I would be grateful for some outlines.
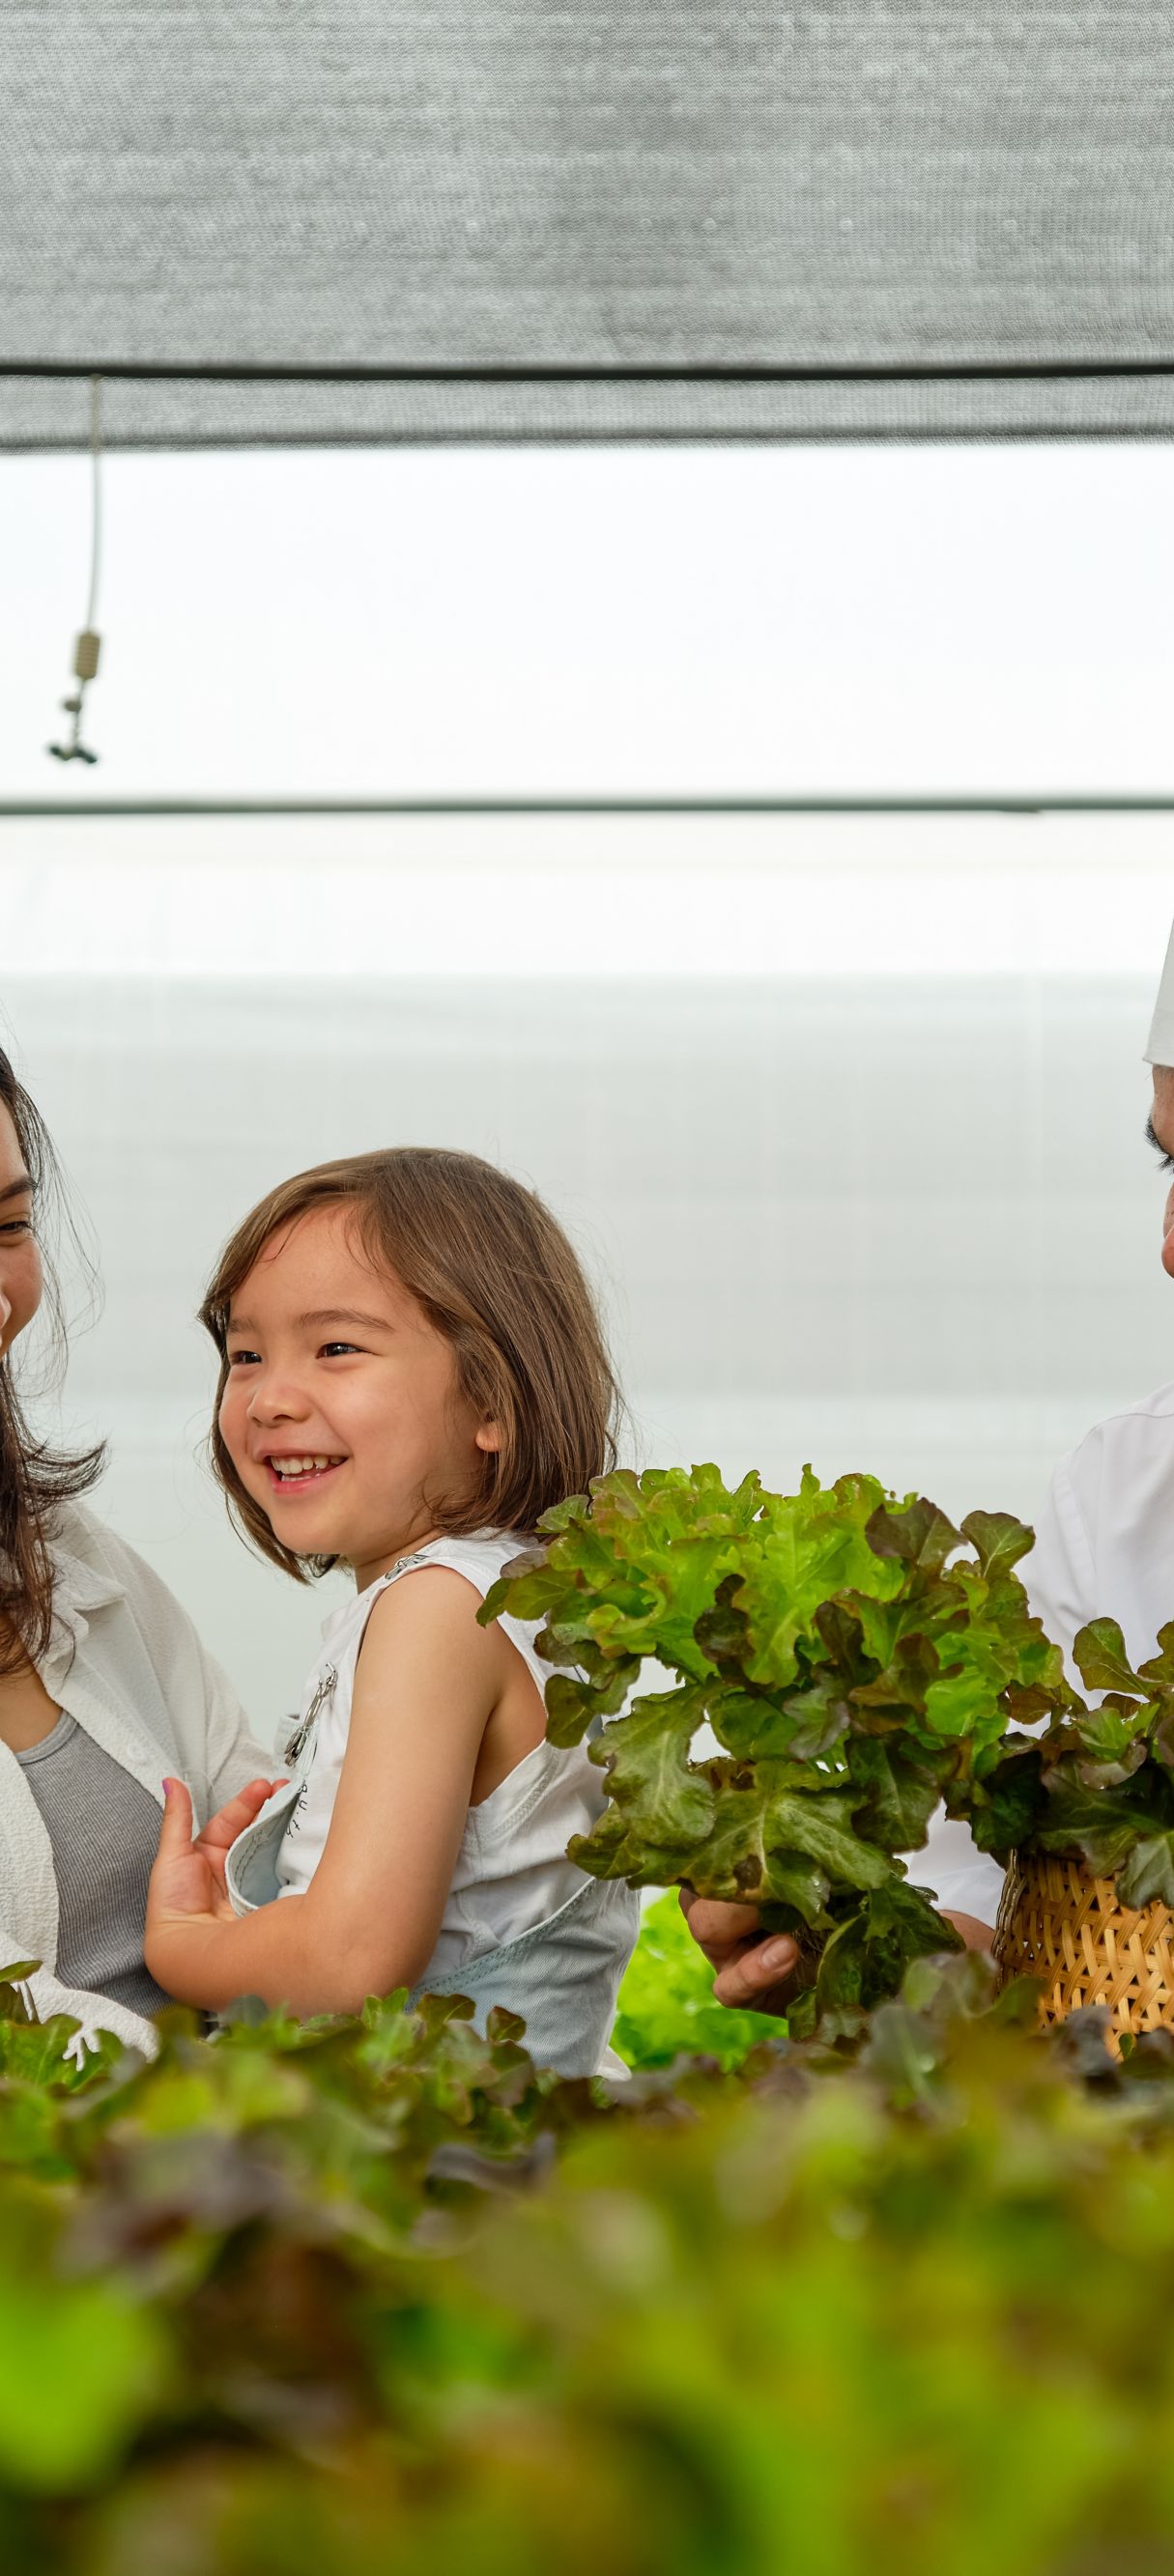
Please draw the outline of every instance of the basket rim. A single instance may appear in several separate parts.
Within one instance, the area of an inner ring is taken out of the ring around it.
[[[1079,1852],[1052,1852],[1032,1843],[1014,1848],[1007,1856],[1005,1880],[998,1911],[1000,1923],[1013,1914],[1033,1879],[1038,1886],[1046,1871],[1064,1872],[1095,1898],[1102,1922],[1115,1918],[1118,1923],[1133,1927],[1147,1922],[1155,1932],[1174,1924],[1174,1909],[1161,1898],[1153,1898],[1141,1907],[1127,1905],[1118,1894],[1116,1874],[1099,1875]],[[1043,1892],[1049,1902],[1063,1911],[1065,1890],[1061,1887],[1045,1887]]]

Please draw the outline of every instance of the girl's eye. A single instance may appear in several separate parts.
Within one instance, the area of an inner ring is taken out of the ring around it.
[[[7,1220],[0,1227],[0,1232],[7,1235],[19,1235],[26,1236],[32,1234],[32,1224],[31,1219]]]
[[[238,1367],[257,1363],[260,1355],[250,1350],[241,1350],[227,1353],[227,1361],[230,1368]]]
[[[356,1354],[358,1347],[346,1342],[333,1342],[323,1346],[321,1355],[328,1356],[340,1353]]]

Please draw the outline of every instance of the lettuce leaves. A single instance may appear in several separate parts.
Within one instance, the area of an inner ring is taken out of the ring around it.
[[[898,1500],[869,1475],[849,1474],[825,1488],[808,1467],[797,1494],[773,1493],[752,1473],[730,1491],[714,1465],[613,1473],[544,1517],[540,1543],[508,1566],[478,1615],[542,1620],[537,1651],[553,1668],[547,1691],[549,1737],[566,1746],[589,1736],[591,1757],[605,1771],[608,1802],[593,1830],[569,1846],[584,1871],[641,1885],[688,1884],[698,1895],[753,1903],[767,1927],[799,1936],[818,2013],[864,2009],[896,1990],[910,1960],[957,1942],[926,1893],[909,1887],[900,1854],[921,1846],[938,1800],[964,1813],[975,1785],[996,1772],[1010,1718],[1055,1714],[1068,1698],[1059,1652],[1031,1614],[1016,1570],[1033,1533],[1010,1515],[975,1511],[958,1528],[927,1498]],[[631,1696],[649,1658],[677,1676],[675,1688]],[[704,1726],[718,1750],[696,1750]]]
[[[1160,1630],[1155,1655],[1135,1669],[1129,1663],[1120,1626],[1108,1617],[1087,1623],[1075,1640],[1073,1654],[1086,1689],[1104,1695],[1090,1705],[1067,1688],[1054,1709],[1049,1729],[1035,1740],[1009,1733],[1000,1759],[971,1795],[970,1818],[976,1841],[1000,1858],[1029,1845],[1053,1854],[1080,1858],[1096,1876],[1115,1879],[1121,1904],[1137,1910],[1155,1900],[1174,1905],[1174,1621]]]

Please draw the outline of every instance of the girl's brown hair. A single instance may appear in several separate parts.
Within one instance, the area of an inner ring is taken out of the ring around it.
[[[14,1344],[0,1358],[0,1676],[41,1661],[48,1647],[52,1630],[54,1572],[49,1546],[59,1506],[92,1489],[106,1463],[103,1443],[76,1453],[61,1452],[34,1435],[13,1381]],[[31,1182],[39,1238],[46,1214],[56,1200],[92,1288],[96,1285],[93,1269],[65,1201],[60,1169],[45,1123],[17,1077],[7,1056],[0,1050],[0,1105],[9,1113]],[[43,1308],[47,1309],[51,1340],[49,1382],[59,1382],[66,1359],[64,1311],[56,1275],[46,1259]]]
[[[529,1534],[545,1511],[615,1465],[619,1393],[588,1285],[568,1237],[536,1194],[478,1156],[444,1149],[400,1147],[340,1159],[299,1174],[267,1194],[228,1242],[199,1311],[221,1357],[211,1440],[212,1457],[233,1518],[261,1552],[301,1582],[329,1570],[335,1558],[297,1555],[276,1541],[268,1516],[243,1487],[219,1432],[219,1411],[227,1376],[227,1328],[232,1300],[274,1233],[320,1206],[350,1206],[366,1256],[408,1290],[455,1353],[457,1395],[502,1429],[500,1452],[480,1455],[480,1479],[471,1493],[426,1498],[436,1528],[457,1536],[489,1525]]]

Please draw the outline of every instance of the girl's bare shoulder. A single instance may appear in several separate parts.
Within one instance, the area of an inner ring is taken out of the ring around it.
[[[365,1666],[399,1663],[406,1654],[430,1657],[455,1653],[488,1673],[499,1666],[509,1643],[495,1623],[483,1628],[476,1617],[484,1596],[473,1579],[449,1566],[428,1563],[409,1569],[383,1588],[372,1605],[365,1624],[360,1652]]]

